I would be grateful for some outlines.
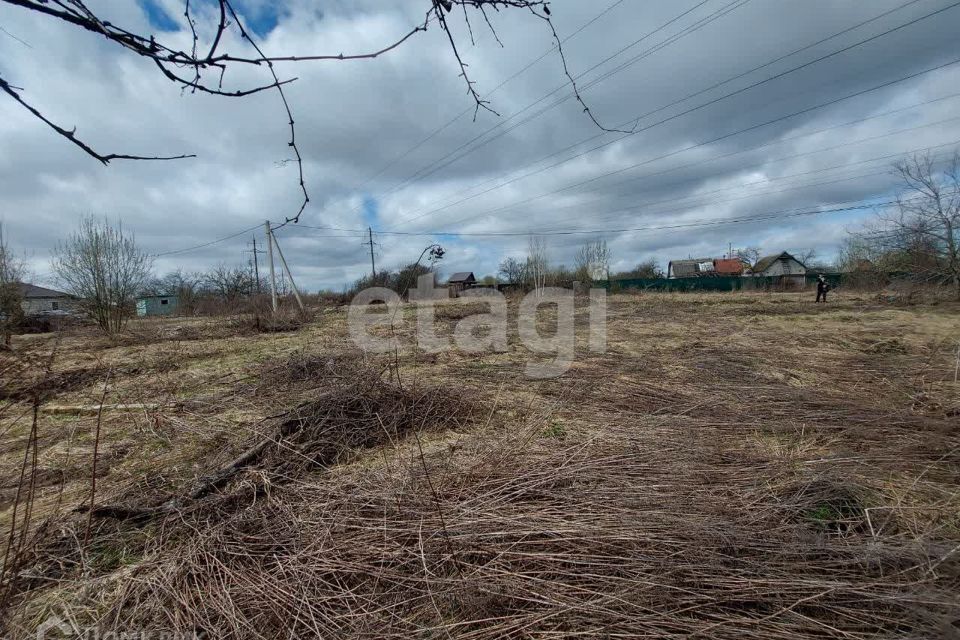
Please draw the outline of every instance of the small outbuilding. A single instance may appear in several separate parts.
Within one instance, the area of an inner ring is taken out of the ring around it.
[[[456,296],[460,292],[475,286],[477,282],[473,272],[458,272],[451,275],[447,283],[450,296]]]
[[[27,283],[19,283],[21,298],[21,307],[26,315],[66,313],[73,309],[75,302],[74,297],[67,293]]]
[[[776,283],[786,287],[802,288],[805,286],[807,267],[788,252],[781,253],[760,258],[752,269],[752,275],[758,277],[776,278]]]
[[[136,301],[136,308],[138,317],[151,316],[167,316],[176,314],[178,306],[178,297],[175,295],[151,295],[147,296],[138,297]]]

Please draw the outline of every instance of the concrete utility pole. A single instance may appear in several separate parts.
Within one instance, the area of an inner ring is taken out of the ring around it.
[[[375,270],[374,249],[374,245],[372,237],[372,228],[368,226],[369,241],[370,247],[371,266],[372,270],[372,274],[375,278],[376,271]]]
[[[372,236],[372,228],[368,226],[368,234],[369,240],[360,244],[369,245],[370,249],[371,269],[372,276],[375,280],[376,275],[374,253],[374,242]]]
[[[269,220],[265,220],[265,227],[266,241],[268,245],[268,253],[270,277],[271,299],[273,312],[276,313],[277,309],[276,283],[275,278],[275,271],[273,255],[273,236]]]
[[[296,300],[301,311],[306,310],[301,299],[299,291],[293,278],[276,237],[271,234],[274,246],[276,247],[282,266],[291,285]]]
[[[261,281],[259,275],[259,264],[258,255],[266,252],[257,248],[257,243],[255,235],[252,238],[252,250],[247,250],[253,254],[253,263],[256,287],[256,291],[258,294],[262,292]]]

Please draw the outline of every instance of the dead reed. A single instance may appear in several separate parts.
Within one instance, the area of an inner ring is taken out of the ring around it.
[[[145,502],[144,492],[103,492],[100,504],[152,511],[145,520],[102,514],[95,520],[88,547],[80,544],[86,513],[50,524],[45,543],[19,565],[5,630],[13,637],[32,637],[39,621],[65,610],[78,625],[105,631],[170,631],[227,638],[539,638],[598,637],[807,638],[956,637],[960,626],[960,449],[952,351],[930,347],[902,328],[903,316],[867,324],[849,310],[807,310],[796,300],[756,297],[639,297],[611,307],[609,352],[580,358],[569,375],[554,381],[524,382],[516,353],[411,364],[402,385],[387,381],[390,373],[352,354],[295,354],[265,363],[260,378],[232,392],[271,402],[278,414],[253,426],[242,451],[234,445],[208,457],[195,486]],[[288,396],[266,394],[266,388],[286,388]]]

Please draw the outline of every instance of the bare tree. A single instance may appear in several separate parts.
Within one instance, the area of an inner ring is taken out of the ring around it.
[[[23,315],[22,302],[22,294],[20,286],[25,270],[23,260],[13,252],[7,241],[2,222],[0,222],[0,333],[2,333],[3,348],[7,349],[11,348],[11,336],[13,328]]]
[[[120,332],[133,312],[135,297],[149,277],[153,259],[138,249],[133,234],[126,234],[120,225],[114,227],[108,221],[85,216],[81,221],[80,229],[54,249],[52,268],[62,286],[79,299],[84,310],[91,315],[101,329],[109,333]]]
[[[956,152],[942,169],[938,170],[936,160],[928,153],[915,155],[896,164],[895,169],[903,182],[904,192],[898,196],[896,210],[881,213],[882,222],[890,233],[886,240],[890,246],[907,256],[912,270],[935,280],[943,280],[952,283],[956,298],[960,301],[960,152]]]
[[[231,267],[221,263],[205,275],[205,283],[214,294],[228,301],[233,301],[241,297],[250,295],[255,290],[255,284],[252,275],[247,269],[240,267]]]
[[[761,249],[757,247],[747,247],[735,250],[735,255],[742,261],[753,267],[759,259],[761,255]]]
[[[475,107],[474,117],[481,108],[497,114],[481,96],[470,77],[449,17],[458,8],[462,10],[471,44],[474,32],[469,17],[471,11],[480,16],[499,42],[487,12],[508,9],[521,9],[547,25],[554,39],[559,56],[575,97],[580,103],[585,113],[597,126],[601,126],[583,100],[566,63],[561,40],[553,26],[547,0],[423,0],[426,10],[423,21],[396,39],[373,51],[349,54],[305,52],[296,55],[273,57],[266,55],[258,44],[231,0],[218,0],[191,7],[191,0],[184,0],[184,19],[192,37],[190,50],[185,50],[154,34],[137,32],[131,28],[112,23],[88,7],[83,0],[0,0],[6,3],[91,33],[154,63],[160,74],[183,90],[237,98],[268,90],[278,91],[290,130],[289,146],[296,162],[302,199],[299,210],[283,223],[297,222],[310,200],[304,180],[302,156],[297,142],[294,117],[284,89],[297,78],[280,79],[275,64],[373,59],[390,52],[435,24],[443,31]],[[98,152],[76,134],[76,127],[70,128],[55,123],[22,97],[23,89],[0,76],[0,90],[58,134],[103,164],[119,159],[140,160],[170,160],[195,157],[191,154],[158,156]],[[233,89],[223,87],[227,70],[244,66],[255,66],[266,70],[268,79],[260,84]],[[225,51],[228,32],[235,32],[249,47],[249,54],[239,55]]]
[[[527,265],[525,261],[513,257],[509,257],[502,260],[499,265],[498,273],[507,284],[520,285],[525,284],[528,278]]]
[[[545,238],[541,236],[530,236],[528,242],[528,252],[526,266],[528,276],[532,282],[532,288],[540,297],[546,284],[546,280],[549,269],[549,260]]]
[[[808,267],[813,267],[813,261],[817,258],[817,254],[816,250],[812,248],[809,248],[798,252],[795,256],[800,263]]]
[[[586,243],[578,249],[575,259],[574,271],[576,279],[582,282],[588,282],[605,279],[609,279],[609,268],[612,254],[605,240],[599,239]]]
[[[869,259],[884,271],[906,271],[923,281],[949,283],[960,301],[960,153],[955,152],[952,158],[940,167],[929,153],[915,155],[893,165],[903,184],[903,190],[893,208],[879,212],[876,223],[863,232],[851,246],[859,248],[857,259]]]
[[[665,274],[659,266],[655,259],[651,258],[638,264],[631,270],[617,273],[613,277],[617,279],[630,279],[634,278],[641,279],[653,279],[664,278]]]

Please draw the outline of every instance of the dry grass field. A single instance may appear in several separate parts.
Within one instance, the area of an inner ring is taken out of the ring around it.
[[[86,329],[15,337],[16,353],[0,355],[0,531],[4,556],[0,635],[24,639],[52,615],[79,629],[133,633],[172,632],[216,638],[571,638],[695,637],[700,638],[950,638],[960,636],[960,387],[957,381],[960,309],[955,303],[899,306],[876,296],[841,295],[827,305],[814,305],[811,294],[618,294],[608,299],[608,349],[603,355],[579,349],[575,366],[561,378],[531,381],[522,374],[528,353],[516,343],[503,353],[364,356],[349,340],[345,309],[327,309],[297,331],[259,333],[229,319],[167,319],[135,322],[115,340]],[[438,318],[448,331],[462,314],[453,302]]]

